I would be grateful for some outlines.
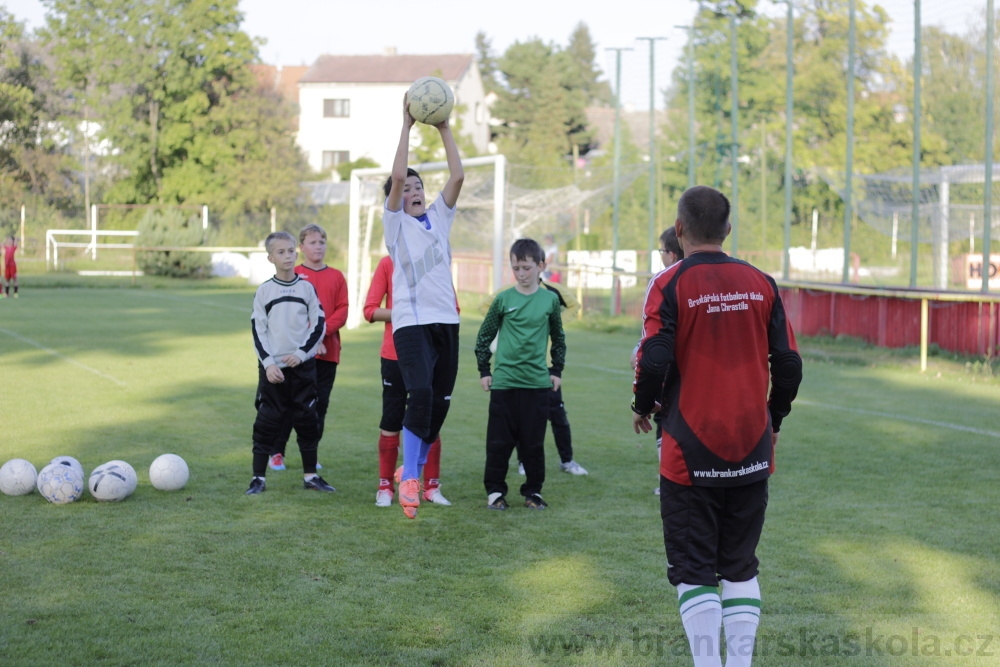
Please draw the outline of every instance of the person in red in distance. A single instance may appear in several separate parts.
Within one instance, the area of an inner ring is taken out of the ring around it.
[[[721,667],[720,628],[724,627],[727,646],[726,667],[750,667],[761,608],[756,550],[762,529],[779,430],[802,381],[802,361],[775,282],[769,275],[722,252],[722,245],[731,230],[729,200],[711,187],[695,186],[680,196],[675,229],[686,258],[655,276],[648,289],[643,312],[643,334],[638,352],[632,412],[635,433],[651,431],[650,415],[663,405],[660,496],[662,523],[670,583],[677,588],[680,613],[696,667]]]
[[[378,446],[379,468],[379,484],[376,496],[376,507],[390,507],[394,497],[393,480],[397,464],[407,393],[396,355],[391,325],[393,264],[391,258],[387,256],[381,259],[374,272],[363,309],[365,319],[370,322],[385,322],[385,327],[381,349],[382,409]],[[427,501],[443,505],[451,505],[440,490],[440,462],[441,440],[439,435],[429,449],[426,463],[422,471],[425,486],[424,497]]]
[[[18,291],[17,268],[15,256],[18,246],[14,235],[9,235],[4,240],[3,246],[4,262],[4,275],[6,286],[5,297],[11,298],[11,288],[13,285],[13,297],[18,299]]]

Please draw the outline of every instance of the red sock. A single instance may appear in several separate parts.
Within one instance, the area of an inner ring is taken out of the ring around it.
[[[398,433],[388,436],[380,433],[378,444],[379,470],[379,489],[392,489],[394,474],[396,468],[400,441],[400,437]]]
[[[423,471],[423,475],[425,483],[425,489],[430,490],[436,488],[441,484],[439,483],[440,471],[441,441],[439,436],[432,444],[428,452],[427,460]]]

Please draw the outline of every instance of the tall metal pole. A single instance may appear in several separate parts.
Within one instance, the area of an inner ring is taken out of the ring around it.
[[[618,272],[617,259],[619,235],[620,168],[621,150],[621,136],[620,132],[621,120],[621,52],[632,48],[608,48],[616,53],[615,117],[614,128],[613,186],[613,227],[612,250],[612,279],[609,311],[612,316],[617,315],[617,298]]]
[[[784,206],[784,233],[783,256],[783,279],[788,280],[790,269],[790,258],[789,251],[791,240],[792,186],[792,157],[793,135],[793,51],[794,21],[792,0],[787,0],[786,70],[786,124],[784,178],[785,199]]]
[[[653,257],[652,250],[657,242],[656,225],[656,172],[655,115],[655,41],[668,39],[665,37],[639,37],[638,40],[647,40],[649,44],[649,131],[649,162],[648,211],[648,243],[647,247],[650,251],[650,270],[653,266]]]
[[[844,233],[844,253],[842,282],[848,283],[850,276],[850,241],[853,216],[852,199],[852,194],[854,127],[854,94],[856,31],[855,19],[856,9],[856,0],[850,0],[849,7],[849,46],[847,76],[847,146],[846,169]]]
[[[688,188],[693,187],[696,182],[695,126],[695,81],[694,58],[694,30],[693,26],[674,25],[675,28],[688,30],[687,64],[688,74]]]
[[[732,227],[731,236],[731,254],[735,257],[738,252],[738,74],[737,51],[737,29],[736,10],[735,7],[730,15],[731,49],[731,144],[730,148],[732,169],[732,189],[730,223]]]
[[[984,230],[982,283],[981,292],[989,292],[989,262],[990,254],[992,215],[993,148],[994,134],[994,111],[993,107],[994,85],[994,74],[993,69],[995,33],[995,17],[994,0],[987,0],[986,88],[986,119],[985,154],[984,165],[985,169],[984,196]]]
[[[914,0],[914,49],[913,72],[914,87],[913,108],[913,130],[914,134],[912,178],[910,277],[908,285],[912,288],[917,287],[917,274],[920,210],[920,179],[922,146],[921,131],[922,109],[921,83],[922,77],[921,13],[921,0]]]

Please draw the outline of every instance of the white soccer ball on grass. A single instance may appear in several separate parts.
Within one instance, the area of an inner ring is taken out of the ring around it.
[[[34,491],[38,474],[33,464],[24,459],[17,458],[6,462],[0,468],[0,492],[12,496],[26,495]]]
[[[114,502],[123,500],[131,494],[133,488],[134,471],[130,474],[128,469],[122,466],[117,462],[109,462],[95,468],[90,475],[88,482],[88,488],[92,496],[97,500]]]
[[[85,477],[85,472],[81,463],[75,458],[71,456],[57,456],[50,461],[50,464],[58,464],[76,468],[80,474],[81,477]]]
[[[155,488],[162,491],[169,491],[178,490],[184,487],[189,477],[189,469],[183,458],[177,455],[168,453],[157,457],[149,467],[149,477],[151,485]]]
[[[76,501],[82,495],[84,487],[83,477],[75,467],[57,463],[53,464],[49,463],[38,473],[36,486],[40,494],[48,501],[57,504],[66,504]]]

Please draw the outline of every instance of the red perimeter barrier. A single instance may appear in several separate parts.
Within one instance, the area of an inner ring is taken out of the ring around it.
[[[891,348],[920,345],[921,328],[921,303],[926,300],[928,304],[928,343],[937,345],[944,350],[969,355],[995,356],[1000,348],[1000,295],[872,288],[809,283],[792,283],[778,282],[787,317],[798,335],[845,335],[855,337],[876,345]]]

